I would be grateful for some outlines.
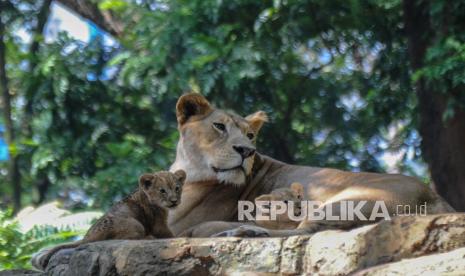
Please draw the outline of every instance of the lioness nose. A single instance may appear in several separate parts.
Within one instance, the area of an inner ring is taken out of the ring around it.
[[[249,157],[255,153],[255,149],[249,147],[243,146],[233,146],[234,150],[239,153],[242,157],[243,158],[245,158]]]

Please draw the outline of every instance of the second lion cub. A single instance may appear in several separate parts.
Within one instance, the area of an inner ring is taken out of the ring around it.
[[[294,216],[300,216],[301,210],[301,206],[300,204],[303,199],[304,195],[304,189],[301,183],[296,182],[291,184],[290,188],[280,188],[272,191],[271,193],[262,195],[256,198],[254,202],[261,201],[283,201],[287,205],[288,202],[293,202],[294,206]],[[270,229],[294,229],[298,226],[300,222],[291,220],[288,216],[286,210],[286,213],[276,215],[276,220],[255,220],[256,225]],[[257,204],[257,209],[260,208]]]

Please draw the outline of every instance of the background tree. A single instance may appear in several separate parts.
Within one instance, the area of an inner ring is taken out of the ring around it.
[[[464,168],[465,164],[465,111],[465,73],[463,66],[465,59],[465,34],[463,30],[464,23],[465,2],[461,1],[454,2],[442,1],[431,3],[423,1],[404,0],[405,23],[412,69],[416,71],[415,79],[420,121],[419,128],[422,138],[422,145],[423,155],[429,166],[436,190],[452,204],[457,210],[465,211],[465,172]]]
[[[462,173],[463,127],[463,69],[462,0],[450,5],[441,0],[429,5],[423,1],[377,0],[329,1],[311,0],[285,1],[207,1],[203,0],[135,1],[108,0],[100,1],[57,0],[62,4],[88,19],[117,39],[119,45],[108,47],[99,38],[85,44],[61,34],[55,42],[34,39],[37,49],[14,37],[15,29],[36,25],[35,34],[41,33],[38,22],[19,21],[6,25],[10,46],[6,54],[10,65],[7,72],[14,86],[13,119],[26,124],[15,124],[20,135],[17,140],[25,203],[60,196],[77,207],[103,207],[133,188],[138,174],[148,170],[167,168],[174,158],[177,135],[174,107],[178,96],[189,89],[203,93],[216,105],[233,110],[243,115],[262,109],[270,114],[272,123],[260,133],[259,150],[281,160],[300,164],[382,172],[388,169],[382,158],[387,153],[396,153],[401,157],[395,169],[400,172],[415,175],[428,182],[428,174],[422,168],[422,157],[427,161],[437,190],[459,210],[464,210]],[[24,5],[16,9],[26,18],[41,18],[48,1],[31,1],[29,10]],[[11,194],[10,190],[1,186],[4,193]],[[20,65],[25,62],[30,65],[25,69]],[[8,1],[14,8],[16,1]]]
[[[21,206],[21,177],[18,162],[18,157],[14,149],[16,141],[16,131],[13,124],[12,103],[9,86],[9,82],[7,74],[7,56],[6,58],[7,47],[5,42],[6,38],[6,25],[12,21],[16,12],[16,10],[12,4],[8,2],[0,4],[2,10],[2,14],[0,14],[0,89],[2,102],[3,116],[3,120],[5,127],[5,137],[6,143],[11,147],[8,165],[8,181],[11,183],[13,203],[13,211],[18,211]]]

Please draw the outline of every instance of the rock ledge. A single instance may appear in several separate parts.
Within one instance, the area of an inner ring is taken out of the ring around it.
[[[325,231],[313,235],[284,238],[198,238],[192,239],[182,238],[162,240],[116,241],[106,241],[84,245],[74,249],[61,251],[52,258],[46,270],[47,275],[136,275],[173,274],[180,275],[239,274],[250,275],[251,272],[271,274],[292,274],[346,275],[356,272],[360,275],[384,275],[389,272],[412,271],[425,260],[424,270],[451,271],[446,267],[449,259],[454,265],[452,270],[465,272],[465,245],[465,213],[459,213],[438,215],[410,217],[399,217],[373,225],[364,226],[350,231]],[[437,254],[441,261],[435,262],[430,261],[434,256],[421,257],[421,256]]]

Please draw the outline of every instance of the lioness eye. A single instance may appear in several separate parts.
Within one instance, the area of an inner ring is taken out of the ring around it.
[[[160,191],[160,193],[165,194],[166,194],[166,190],[163,188],[161,188]]]
[[[175,191],[178,192],[179,192],[180,188],[177,186],[176,185]]]
[[[252,133],[248,133],[247,136],[251,141],[254,137],[254,134]]]
[[[213,123],[214,127],[219,130],[221,131],[225,131],[226,129],[225,125],[222,123]]]

